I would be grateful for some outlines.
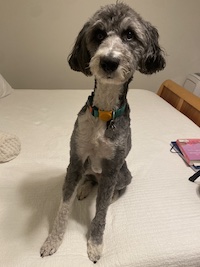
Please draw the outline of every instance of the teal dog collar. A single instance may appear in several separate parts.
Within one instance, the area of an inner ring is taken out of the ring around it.
[[[94,93],[92,93],[92,95],[88,97],[88,99],[87,104],[90,111],[93,116],[97,118],[98,117],[102,120],[107,122],[111,120],[113,120],[118,117],[122,115],[123,115],[124,112],[126,107],[126,103],[120,108],[114,111],[106,111],[98,109],[97,107],[92,105],[93,101]]]

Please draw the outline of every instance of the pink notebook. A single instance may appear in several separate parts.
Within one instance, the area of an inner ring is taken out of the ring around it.
[[[178,139],[176,142],[179,148],[183,154],[186,161],[189,165],[200,165],[200,139]]]

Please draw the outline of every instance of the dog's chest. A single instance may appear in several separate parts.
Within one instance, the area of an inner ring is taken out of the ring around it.
[[[115,151],[115,147],[113,143],[110,139],[105,136],[106,126],[106,122],[102,121],[99,119],[92,116],[88,109],[86,112],[78,118],[77,139],[76,137],[77,147],[77,151],[79,156],[82,160],[83,164],[88,157],[91,164],[91,168],[93,172],[98,173],[102,173],[101,159],[112,159]]]

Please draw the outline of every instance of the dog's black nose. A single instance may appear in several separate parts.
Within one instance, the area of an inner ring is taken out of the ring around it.
[[[100,60],[100,65],[103,70],[107,73],[111,73],[115,71],[118,68],[120,60],[118,58],[108,57],[102,57]]]

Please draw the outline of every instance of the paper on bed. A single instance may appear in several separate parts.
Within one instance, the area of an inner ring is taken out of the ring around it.
[[[1,74],[0,75],[0,98],[4,97],[12,93],[13,90],[9,83],[5,80]]]

